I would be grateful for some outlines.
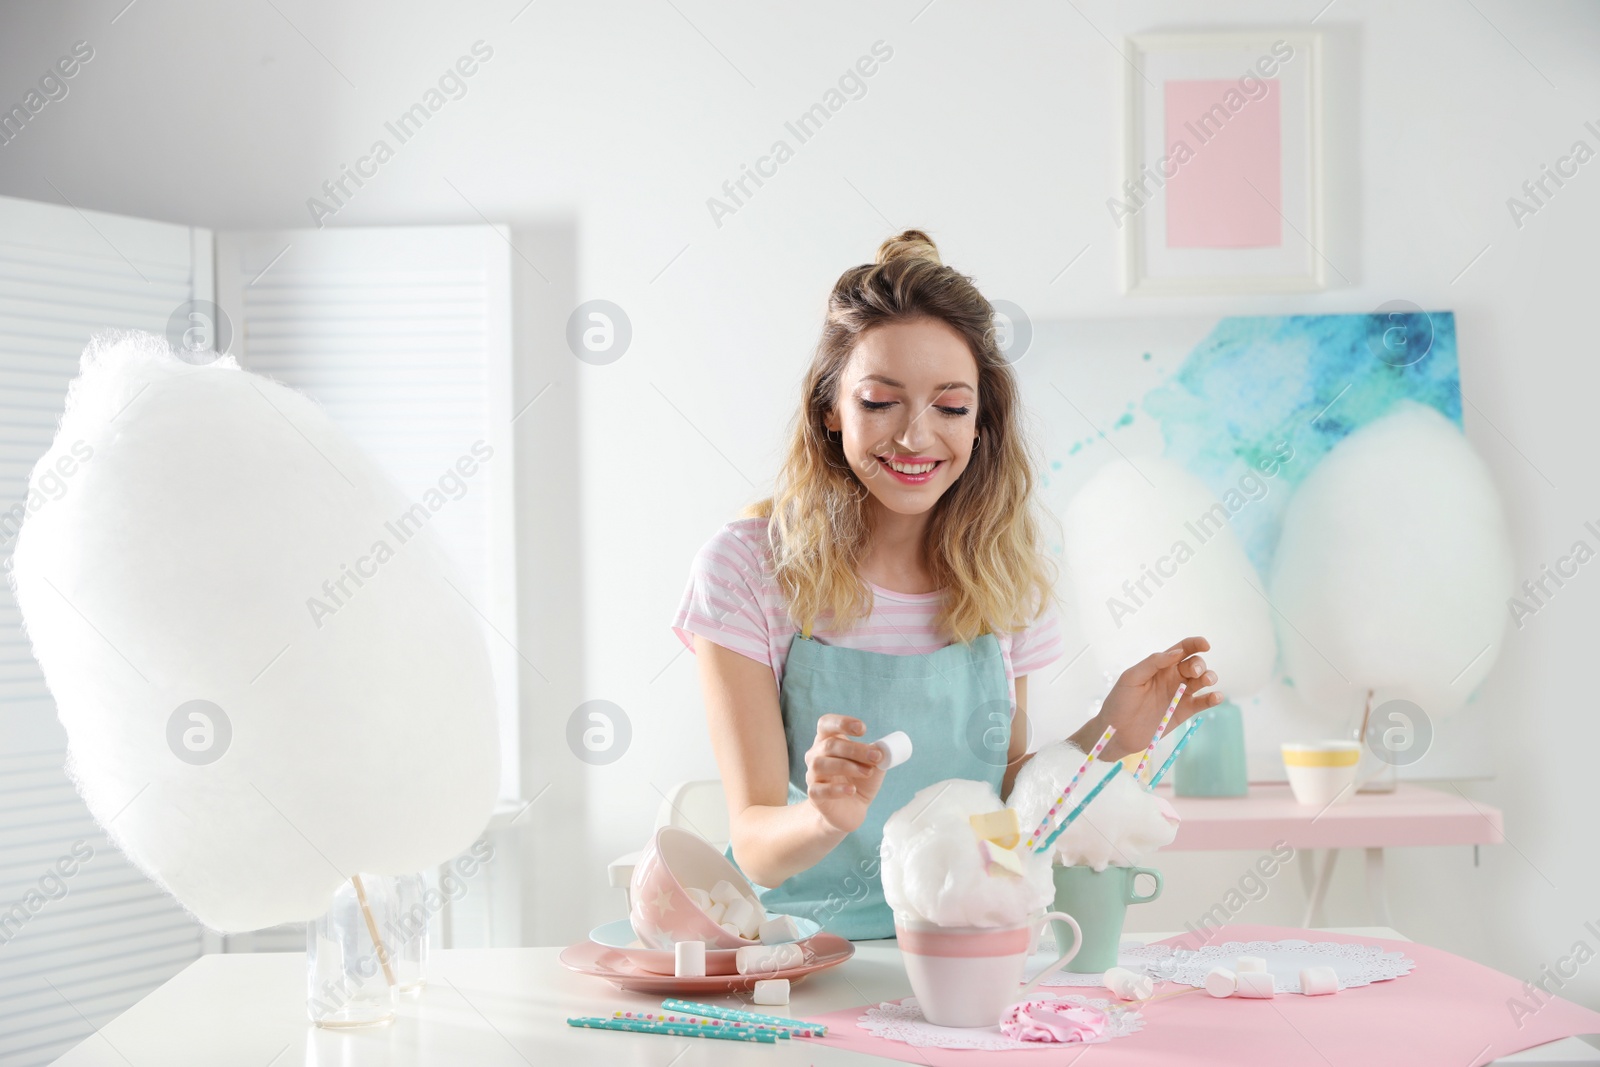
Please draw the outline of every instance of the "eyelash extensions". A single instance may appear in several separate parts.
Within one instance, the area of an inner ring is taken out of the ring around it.
[[[870,411],[881,411],[892,405],[894,401],[870,401],[863,399],[858,401],[864,409]],[[949,407],[939,406],[938,410],[952,417],[959,417],[966,416],[970,411],[970,407]]]

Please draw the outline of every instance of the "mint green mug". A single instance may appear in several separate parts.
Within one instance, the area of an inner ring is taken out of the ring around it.
[[[1081,929],[1080,947],[1065,970],[1076,973],[1099,973],[1116,966],[1127,906],[1152,901],[1161,894],[1164,879],[1159,871],[1145,867],[1109,866],[1102,871],[1080,866],[1055,866],[1052,871],[1056,891],[1052,910],[1068,913],[1076,919]],[[1052,919],[1051,927],[1059,945],[1068,942],[1073,932],[1063,923]],[[1138,894],[1134,879],[1141,874],[1154,878],[1155,888],[1146,895]]]

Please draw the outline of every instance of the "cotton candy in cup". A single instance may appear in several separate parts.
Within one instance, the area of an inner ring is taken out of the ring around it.
[[[1056,863],[1102,870],[1109,866],[1134,866],[1175,838],[1180,819],[1165,799],[1144,789],[1128,773],[1119,773],[1058,837],[1050,852]],[[1085,760],[1085,753],[1069,742],[1057,742],[1042,746],[1020,770],[1007,803],[1018,812],[1019,821],[1029,833],[1037,826],[1061,791]],[[1114,763],[1096,761],[1084,772],[1051,827],[1058,825],[1113,769]]]
[[[1055,896],[1048,862],[1018,847],[1024,874],[990,874],[969,816],[996,811],[1003,805],[993,787],[984,782],[951,778],[925,787],[885,822],[880,853],[885,899],[897,917],[955,927],[992,927],[1020,925],[1045,908]]]
[[[62,456],[82,460],[65,491],[28,515],[17,540],[10,577],[30,639],[68,740],[67,768],[91,813],[130,860],[210,928],[231,933],[308,920],[324,912],[349,871],[401,874],[430,868],[467,848],[487,824],[499,787],[495,693],[482,626],[434,540],[431,504],[407,498],[311,398],[239,367],[230,356],[199,366],[177,358],[159,336],[125,333],[96,336],[85,352],[52,446],[35,469],[32,486],[40,490]]]

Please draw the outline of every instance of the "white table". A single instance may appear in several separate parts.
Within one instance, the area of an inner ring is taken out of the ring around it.
[[[568,1016],[605,1014],[622,1006],[657,1007],[661,998],[622,992],[597,979],[570,973],[558,961],[559,948],[441,950],[431,959],[428,987],[419,1000],[405,1002],[394,1024],[357,1031],[320,1030],[306,1022],[304,956],[295,952],[204,956],[56,1062],[61,1067],[343,1067],[435,1065],[439,1067],[521,1067],[549,1064],[588,1064],[692,1067],[702,1064],[760,1064],[880,1065],[891,1061],[798,1041],[754,1047],[737,1043],[574,1029],[564,1023]],[[792,1005],[777,1014],[807,1015],[911,995],[894,941],[858,943],[856,956],[842,966],[812,975],[795,988]],[[1600,1052],[1575,1038],[1495,1061],[1518,1066],[1600,1064]],[[1364,927],[1341,932],[1403,940],[1391,928]],[[1173,934],[1129,934],[1127,938],[1154,941]]]

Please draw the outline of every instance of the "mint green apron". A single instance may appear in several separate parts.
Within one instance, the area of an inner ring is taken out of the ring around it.
[[[899,729],[911,736],[914,754],[908,762],[889,771],[862,824],[816,865],[763,892],[761,901],[768,912],[810,917],[828,931],[852,940],[894,937],[893,916],[885,901],[879,871],[879,848],[884,822],[924,787],[950,778],[980,779],[1000,788],[1009,748],[1012,705],[1004,661],[996,636],[985,632],[968,644],[954,644],[927,654],[896,655],[825,645],[798,633],[791,642],[781,683],[780,702],[789,755],[789,804],[806,800],[805,754],[814,742],[818,720],[829,713],[854,716],[865,722],[867,743]]]

